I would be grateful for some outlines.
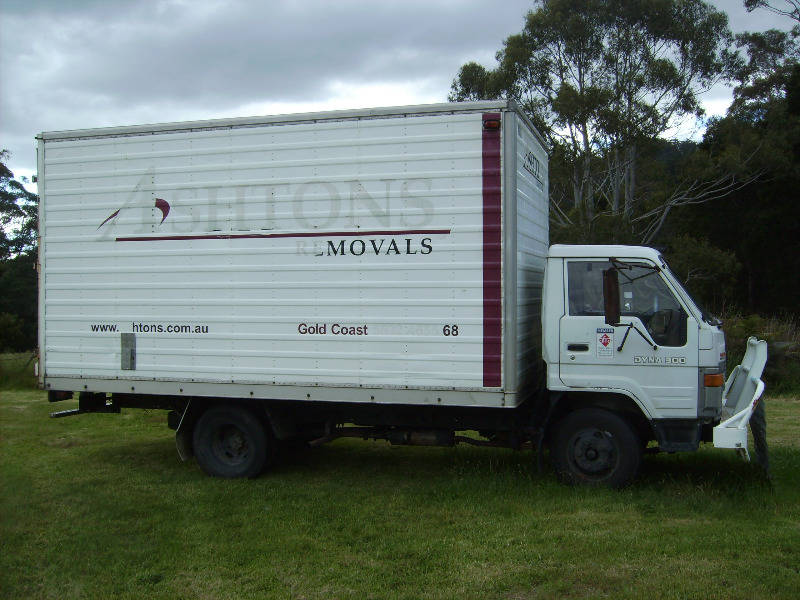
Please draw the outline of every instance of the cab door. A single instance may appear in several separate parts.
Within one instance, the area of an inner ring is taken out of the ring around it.
[[[608,260],[588,259],[567,259],[564,264],[566,311],[560,322],[560,379],[567,387],[589,389],[608,389],[628,392],[639,400],[651,418],[696,418],[698,399],[698,324],[681,303],[667,281],[655,266],[642,259],[622,266],[618,263],[621,311],[620,324],[613,326],[605,324],[603,294],[603,271],[613,267]]]

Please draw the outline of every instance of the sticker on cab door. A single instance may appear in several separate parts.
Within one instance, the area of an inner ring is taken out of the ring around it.
[[[597,357],[607,357],[605,358],[613,357],[614,335],[614,328],[604,327],[596,329],[597,336],[596,343],[596,353]]]

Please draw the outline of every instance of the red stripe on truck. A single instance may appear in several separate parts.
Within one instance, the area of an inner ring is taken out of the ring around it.
[[[499,128],[488,128],[484,126],[482,134],[482,181],[483,203],[483,387],[501,387],[501,345],[502,323],[501,290],[501,164],[500,151],[501,137]],[[499,121],[501,117],[500,113],[484,113],[482,122]]]
[[[451,229],[408,229],[404,230],[368,230],[346,231],[324,231],[264,234],[208,234],[161,236],[117,237],[116,242],[178,241],[191,240],[215,240],[297,238],[332,237],[361,237],[383,235],[450,235]]]

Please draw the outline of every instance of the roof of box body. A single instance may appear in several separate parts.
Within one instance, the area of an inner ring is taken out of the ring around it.
[[[556,258],[617,258],[624,259],[639,258],[652,260],[658,264],[660,261],[660,253],[652,248],[640,246],[614,245],[570,245],[558,244],[550,247],[549,256]]]
[[[44,132],[39,134],[35,138],[48,141],[140,135],[201,130],[236,128],[330,121],[339,121],[380,118],[417,116],[437,114],[450,114],[504,109],[516,111],[528,124],[538,137],[540,142],[545,145],[543,137],[530,122],[516,103],[510,99],[498,101],[481,101],[388,107],[263,116],[230,118],[101,128]]]

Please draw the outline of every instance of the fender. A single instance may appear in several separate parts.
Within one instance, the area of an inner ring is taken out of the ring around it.
[[[635,426],[642,439],[654,439],[655,433],[653,420],[649,417],[635,397],[623,390],[613,390],[609,388],[597,388],[593,390],[585,390],[566,392],[557,392],[551,396],[551,407],[543,427],[545,436],[549,438],[552,428],[573,411],[589,408],[600,408],[622,416]]]
[[[647,420],[651,421],[656,418],[650,406],[641,400],[639,396],[630,390],[625,388],[600,387],[584,388],[577,388],[565,386],[562,384],[554,388],[550,388],[551,391],[568,395],[575,395],[588,396],[604,394],[610,396],[621,396],[630,400],[636,405]]]
[[[606,393],[625,397],[634,402],[647,420],[652,422],[654,416],[649,408],[642,402],[638,396],[626,389],[614,388],[597,388],[597,390]]]

